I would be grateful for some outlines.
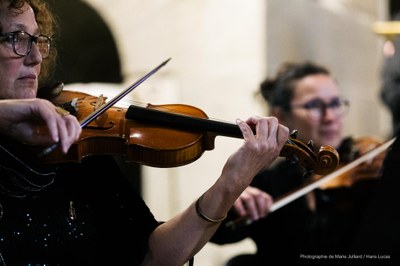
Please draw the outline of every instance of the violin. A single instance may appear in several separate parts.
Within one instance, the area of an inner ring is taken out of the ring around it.
[[[185,104],[175,104],[155,105],[149,104],[144,107],[133,105],[126,109],[112,106],[95,119],[82,128],[82,132],[78,141],[72,146],[67,154],[63,154],[59,149],[40,158],[41,163],[56,163],[74,161],[78,162],[87,156],[104,154],[124,156],[127,161],[133,161],[145,165],[156,167],[174,167],[188,164],[198,159],[205,151],[214,149],[214,142],[217,135],[231,137],[242,138],[242,133],[237,125],[213,120],[209,118],[201,109]],[[307,145],[296,139],[293,133],[280,152],[280,156],[300,164],[309,172],[320,174],[328,174],[337,168],[339,161],[339,156],[336,150],[328,145],[320,148],[319,152],[315,154],[310,143]],[[77,109],[73,113],[79,121],[92,114],[98,105],[102,105],[103,99],[82,92],[62,91],[53,101],[55,105],[65,107],[66,103],[74,103],[75,107],[69,110]]]
[[[378,179],[381,174],[381,170],[386,153],[386,150],[370,158],[356,167],[322,184],[319,188],[322,189],[330,189],[342,187],[350,187],[361,181],[374,179]],[[340,162],[338,168],[342,167],[373,150],[383,144],[382,140],[369,136],[364,136],[357,138],[344,140],[350,144],[341,146],[348,146],[340,157]],[[322,175],[314,175],[312,179],[315,180],[322,178]]]

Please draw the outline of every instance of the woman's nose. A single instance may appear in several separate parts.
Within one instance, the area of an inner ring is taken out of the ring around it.
[[[25,56],[25,57],[29,64],[37,64],[41,63],[43,59],[40,51],[38,45],[34,42],[33,41],[30,53]]]

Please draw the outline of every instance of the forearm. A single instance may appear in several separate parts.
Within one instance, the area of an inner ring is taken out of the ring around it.
[[[10,127],[12,123],[12,121],[10,121],[10,115],[14,114],[14,113],[11,107],[12,107],[11,102],[10,100],[1,100],[0,103],[0,133],[6,134],[10,134]]]
[[[201,196],[196,211],[196,203],[191,204],[189,208],[184,211],[171,220],[159,226],[149,237],[149,247],[143,265],[182,265],[195,255],[211,238],[220,225],[221,218],[225,216],[236,200],[249,184],[258,172],[271,164],[277,157],[288,137],[288,128],[279,125],[275,118],[269,118],[263,119],[256,117],[252,117],[245,122],[239,119],[238,124],[243,134],[244,140],[244,144],[233,154],[228,159],[222,170],[221,175],[213,186]],[[250,126],[247,123],[255,126],[257,133],[255,136]],[[267,139],[271,144],[266,144]]]
[[[144,265],[182,265],[195,255],[210,239],[218,228],[220,223],[211,222],[201,218],[196,209],[195,203],[193,203],[187,209],[172,219],[159,226],[152,234],[149,240],[149,250],[146,256]],[[231,193],[226,190],[220,190],[214,186],[205,192],[199,203],[202,212],[208,217],[217,220],[225,216],[230,207],[233,203],[237,195]]]

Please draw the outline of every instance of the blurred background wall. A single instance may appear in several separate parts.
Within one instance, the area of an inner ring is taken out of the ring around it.
[[[73,32],[79,30],[83,35],[75,35],[77,46],[68,45],[62,49],[66,53],[70,52],[70,63],[81,75],[80,69],[99,73],[99,77],[72,79],[65,69],[59,73],[59,79],[68,78],[67,87],[97,95],[114,95],[167,58],[173,58],[166,66],[124,99],[156,104],[181,103],[192,105],[201,109],[211,118],[234,123],[236,118],[244,119],[251,115],[266,115],[268,110],[255,96],[259,84],[268,75],[274,74],[278,66],[285,61],[295,61],[312,60],[327,66],[337,78],[345,96],[351,100],[351,108],[345,126],[345,134],[355,137],[369,135],[385,139],[390,133],[391,119],[379,98],[379,74],[382,61],[383,38],[374,34],[371,29],[373,23],[378,20],[387,20],[390,15],[390,2],[386,0],[254,0],[247,1],[235,0],[113,0],[67,0],[70,4],[78,2],[83,3],[97,13],[108,27],[118,50],[95,50],[105,43],[104,35],[92,34],[96,26],[89,23],[89,16],[67,11],[67,6],[57,9],[67,22],[63,28],[73,25],[69,30]],[[216,180],[228,156],[240,146],[242,140],[218,136],[215,141],[215,149],[204,153],[200,159],[188,165],[172,168],[157,168],[139,165],[140,171],[135,172],[141,192],[158,219],[166,220],[185,208]],[[227,259],[238,253],[255,251],[252,241],[245,240],[236,244],[220,246],[209,243],[195,258],[195,265],[208,265],[223,266]],[[86,42],[92,42],[91,52],[79,54],[78,50]],[[103,80],[104,75],[111,72],[116,73],[117,79]],[[119,57],[116,62],[106,59],[111,53]]]

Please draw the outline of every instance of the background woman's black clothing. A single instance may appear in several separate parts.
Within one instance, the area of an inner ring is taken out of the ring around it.
[[[277,265],[273,262],[303,263],[310,263],[310,260],[301,259],[301,255],[332,254],[347,254],[350,243],[353,237],[355,228],[357,228],[360,219],[369,200],[369,193],[374,189],[376,181],[360,182],[350,188],[338,188],[326,190],[314,189],[316,200],[316,211],[310,211],[305,195],[272,213],[265,218],[246,226],[242,226],[235,229],[225,226],[229,219],[221,226],[211,241],[220,244],[231,243],[249,237],[254,241],[257,247],[257,257],[260,265]],[[269,193],[274,198],[281,196],[301,186],[307,180],[303,177],[304,169],[298,165],[294,165],[284,160],[272,168],[260,173],[253,181],[251,185]],[[343,146],[337,150],[341,153],[345,150]],[[230,217],[234,217],[234,213],[230,213]]]
[[[399,244],[400,232],[399,200],[400,176],[400,132],[398,132],[394,143],[389,149],[384,162],[382,174],[380,181],[367,209],[360,225],[356,233],[354,241],[351,246],[351,252],[356,253],[380,255],[383,258],[383,256],[390,256],[390,259],[379,259],[375,260],[375,265],[399,265],[400,259]],[[366,265],[361,263],[358,265]]]

